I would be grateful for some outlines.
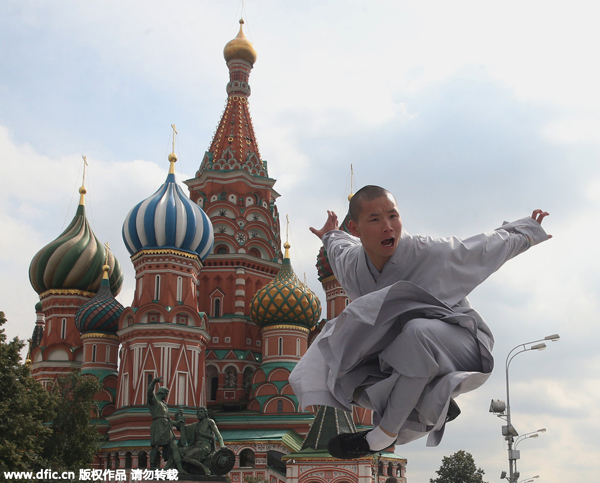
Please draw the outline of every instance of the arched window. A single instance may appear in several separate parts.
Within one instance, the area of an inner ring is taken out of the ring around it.
[[[215,254],[228,254],[229,252],[229,250],[227,246],[223,245],[219,245],[215,250]]]
[[[394,476],[394,470],[392,462],[388,463],[387,474],[389,476]]]
[[[220,193],[220,195],[219,199],[222,200],[227,200],[227,193],[224,191]]]
[[[147,468],[147,453],[144,451],[140,451],[138,454],[138,468],[143,469]]]
[[[106,459],[106,469],[112,469],[112,460],[111,455],[112,454],[108,453]]]
[[[221,316],[221,300],[220,298],[216,298],[214,299],[213,312],[213,317],[217,318]]]
[[[65,339],[66,337],[67,318],[63,318],[61,324],[61,339]]]
[[[378,475],[383,476],[384,476],[384,463],[380,461],[378,465]]]
[[[179,372],[177,376],[177,393],[176,404],[182,406],[187,405],[187,373]]]
[[[132,456],[131,452],[127,452],[125,456],[125,469],[131,469],[132,467]]]
[[[105,362],[108,363],[110,363],[110,358],[111,354],[110,351],[111,347],[110,346],[106,346],[105,358]]]
[[[253,450],[251,449],[245,449],[240,452],[239,457],[239,463],[240,467],[252,467],[252,469],[255,465],[255,455]]]
[[[160,292],[161,276],[157,274],[155,277],[155,284],[154,297],[154,301],[158,301],[160,298]]]
[[[300,351],[301,349],[300,338],[297,338],[296,341],[296,356],[300,357]]]
[[[97,350],[97,346],[95,343],[92,347],[92,351],[91,362],[96,362]]]
[[[235,389],[237,386],[237,372],[235,368],[231,367],[230,367],[226,370],[225,375],[225,388],[231,389]]]
[[[217,397],[218,385],[219,380],[218,377],[218,370],[213,366],[207,366],[206,371],[206,389],[209,401],[216,401]]]
[[[257,248],[253,247],[254,248],[250,248],[248,253],[250,253],[248,254],[257,258],[261,258],[261,254],[259,250]]]
[[[281,337],[279,337],[278,342],[278,355],[283,355],[283,338]]]
[[[249,367],[248,367],[244,370],[243,375],[243,387],[246,394],[249,398],[252,388],[252,383],[253,369]]]
[[[176,290],[177,288],[176,298],[177,302],[182,303],[182,298],[183,282],[183,278],[180,276],[178,276],[177,279],[177,285]]]
[[[283,412],[283,401],[278,399],[276,409],[278,414],[282,414]]]

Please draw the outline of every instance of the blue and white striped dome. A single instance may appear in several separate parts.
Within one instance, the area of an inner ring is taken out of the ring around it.
[[[136,205],[129,213],[123,225],[123,238],[126,246],[131,255],[143,249],[162,249],[169,248],[197,254],[203,261],[211,251],[214,241],[214,233],[211,221],[204,211],[187,197],[183,190],[176,184],[175,175],[171,172],[168,176],[166,181],[152,196]]]

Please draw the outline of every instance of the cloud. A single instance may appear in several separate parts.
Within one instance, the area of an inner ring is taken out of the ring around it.
[[[497,368],[485,387],[459,398],[464,414],[449,426],[439,448],[424,448],[424,440],[397,450],[409,459],[408,476],[411,483],[424,483],[434,476],[442,458],[461,448],[470,451],[490,482],[506,468],[506,452],[500,432],[501,422],[487,412],[490,399],[505,397],[504,360],[512,346],[556,332],[562,337],[544,352],[519,355],[511,367],[516,420],[520,432],[548,427],[548,433],[523,445],[522,474],[540,474],[547,482],[594,480],[599,463],[588,455],[598,453],[597,374],[599,263],[595,251],[600,200],[598,72],[593,60],[599,35],[586,2],[574,1],[567,6],[538,1],[495,4],[473,1],[457,3],[343,2],[277,2],[262,0],[247,6],[246,33],[259,51],[251,77],[251,106],[258,141],[281,196],[277,202],[282,221],[289,213],[292,262],[296,273],[324,300],[314,265],[321,242],[307,230],[324,222],[325,209],[334,209],[342,219],[347,209],[350,164],[354,165],[354,189],[367,183],[386,186],[397,195],[407,229],[412,233],[467,236],[529,214],[537,206],[552,212],[544,224],[555,238],[506,264],[469,297],[495,332]],[[0,291],[10,334],[28,337],[33,328],[35,295],[27,279],[28,264],[37,250],[56,237],[75,213],[82,174],[82,153],[88,157],[86,208],[96,236],[111,244],[126,273],[120,303],[130,305],[133,291],[133,269],[120,238],[122,221],[133,205],[151,195],[165,179],[171,143],[170,123],[177,123],[177,171],[181,181],[195,174],[222,111],[228,74],[221,48],[238,33],[237,15],[229,2],[183,1],[174,6],[156,1],[86,3],[65,1],[58,6],[5,2],[0,5],[0,42],[11,47],[0,51],[1,64],[11,67],[0,72],[0,175],[4,181],[0,198]]]

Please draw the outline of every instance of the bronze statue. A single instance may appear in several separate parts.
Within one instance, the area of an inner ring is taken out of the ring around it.
[[[170,418],[167,404],[164,402],[168,395],[169,391],[166,387],[160,387],[154,395],[154,389],[157,383],[162,381],[162,376],[152,380],[148,388],[147,395],[147,403],[149,407],[152,418],[152,422],[150,430],[150,440],[151,446],[150,461],[150,465],[152,469],[160,468],[160,460],[159,447],[163,448],[163,458],[166,462],[165,469],[172,467],[174,463],[180,474],[185,474],[181,462],[181,457],[172,426],[178,424]]]
[[[150,460],[150,468],[155,469],[160,468],[160,460],[159,447],[163,448],[162,458],[166,461],[165,470],[175,466],[181,474],[225,475],[232,469],[235,463],[235,454],[230,449],[225,447],[223,439],[214,421],[208,417],[208,410],[204,407],[199,407],[197,411],[198,422],[185,425],[184,411],[182,407],[178,408],[174,419],[170,418],[168,406],[165,401],[169,393],[167,387],[160,387],[154,395],[155,385],[163,380],[159,376],[150,383],[147,394],[147,401],[152,417],[152,423],[150,429],[150,441],[151,445]],[[173,431],[173,426],[179,430],[181,436],[178,441]],[[217,441],[220,448],[215,448]]]
[[[185,439],[187,446],[182,448],[183,462],[191,473],[196,473],[195,468],[200,469],[206,475],[216,474],[217,475],[223,475],[229,472],[232,468],[235,462],[235,455],[231,450],[225,447],[223,439],[214,421],[208,417],[208,410],[204,407],[199,407],[197,411],[198,422],[179,427],[182,435],[181,440]],[[215,440],[218,442],[219,448],[218,451],[215,446]]]

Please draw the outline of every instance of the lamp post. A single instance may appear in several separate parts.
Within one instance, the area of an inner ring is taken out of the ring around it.
[[[514,445],[514,451],[517,451],[517,445],[521,442],[527,439],[530,439],[539,437],[540,433],[544,433],[546,432],[546,428],[541,428],[541,429],[528,433],[526,433],[520,436],[515,440]],[[517,460],[515,460],[515,473],[518,474],[517,469]],[[520,456],[520,451],[518,453]]]
[[[492,400],[490,408],[490,412],[496,413],[500,417],[505,418],[507,424],[502,427],[502,434],[508,443],[509,474],[507,479],[509,483],[517,483],[519,475],[516,471],[516,461],[520,456],[518,450],[514,449],[513,444],[518,433],[512,424],[510,405],[509,378],[509,370],[510,364],[515,357],[524,352],[535,350],[541,351],[547,347],[544,341],[558,341],[561,337],[557,334],[553,334],[540,339],[517,345],[511,350],[507,356],[505,364],[506,386],[506,403],[500,400]],[[501,478],[505,478],[506,474],[504,471]]]

